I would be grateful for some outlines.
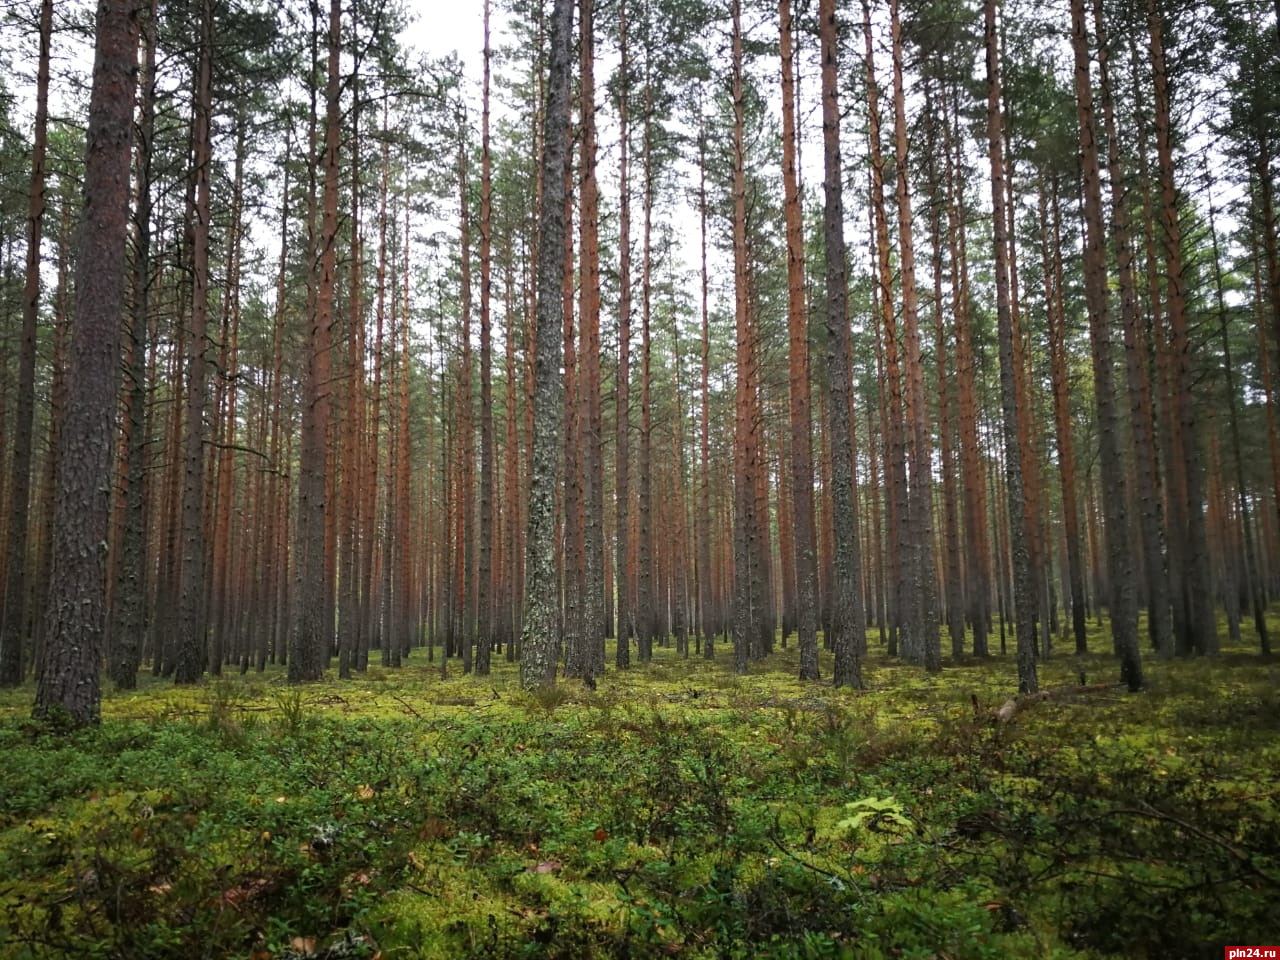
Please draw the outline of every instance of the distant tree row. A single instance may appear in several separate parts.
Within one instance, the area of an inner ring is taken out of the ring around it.
[[[1280,585],[1280,457],[1272,379],[1280,336],[1280,273],[1275,206],[1280,54],[1274,5],[1061,0],[1060,4],[864,1],[861,9],[756,0],[521,0],[477,18],[478,79],[455,58],[429,61],[402,45],[407,14],[392,0],[266,5],[250,0],[100,0],[97,12],[44,0],[10,7],[0,66],[0,433],[0,682],[38,677],[37,712],[97,720],[100,671],[129,688],[144,667],[179,682],[285,662],[292,682],[401,662],[413,651],[484,675],[496,655],[519,660],[526,685],[600,676],[611,636],[619,670],[663,645],[706,657],[731,640],[736,671],[796,637],[802,679],[819,679],[819,643],[835,651],[835,683],[858,686],[869,634],[888,654],[935,671],[952,659],[1015,646],[1019,687],[1036,690],[1036,662],[1059,645],[1084,653],[1090,616],[1107,623],[1124,682],[1141,687],[1143,647],[1162,655],[1217,654],[1220,612],[1236,645],[1247,621],[1267,654],[1266,608]]]

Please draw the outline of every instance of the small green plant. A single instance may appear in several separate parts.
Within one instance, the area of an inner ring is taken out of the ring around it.
[[[820,723],[819,746],[830,758],[836,776],[842,779],[848,776],[851,771],[862,738],[860,732],[847,711],[835,703],[826,703]]]
[[[276,692],[275,697],[279,725],[285,733],[292,737],[296,737],[304,731],[310,722],[306,703],[301,690],[295,687],[290,687]]]
[[[846,838],[865,830],[880,832],[897,832],[911,827],[911,821],[906,814],[904,806],[893,796],[882,798],[863,798],[844,804],[844,810],[848,815],[838,821],[830,831],[831,836],[838,838]]]
[[[208,707],[206,722],[207,729],[227,742],[232,743],[243,739],[244,731],[240,722],[242,702],[242,688],[240,684],[228,679],[220,679],[209,686],[206,700]]]

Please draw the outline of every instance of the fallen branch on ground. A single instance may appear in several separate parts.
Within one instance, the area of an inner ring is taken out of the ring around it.
[[[1045,701],[1067,699],[1077,695],[1104,692],[1113,692],[1125,684],[1114,682],[1101,684],[1083,685],[1056,688],[1010,698],[993,713],[993,722],[1008,723],[1017,715],[1033,705]]]

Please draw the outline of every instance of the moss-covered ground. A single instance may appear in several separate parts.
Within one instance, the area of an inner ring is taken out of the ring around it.
[[[31,687],[0,693],[0,958],[254,958],[300,956],[817,958],[1222,957],[1222,945],[1280,942],[1280,668],[1239,650],[1210,661],[1147,661],[1148,688],[1140,694],[1098,689],[1035,703],[1006,725],[991,719],[1014,685],[1012,658],[950,664],[939,677],[873,655],[865,666],[865,692],[797,682],[794,645],[736,678],[725,645],[717,662],[678,658],[670,647],[625,674],[610,670],[593,691],[570,681],[539,697],[518,692],[513,669],[499,656],[493,677],[440,676],[422,655],[396,671],[373,668],[357,680],[288,688],[279,672],[219,679],[186,689],[146,676],[137,692],[106,694],[101,728],[61,734],[30,722]],[[1096,685],[1117,673],[1111,658],[1062,656],[1041,664],[1042,686]]]

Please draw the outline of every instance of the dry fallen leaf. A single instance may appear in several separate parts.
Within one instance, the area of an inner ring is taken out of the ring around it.
[[[560,861],[551,860],[541,862],[527,869],[530,871],[539,874],[549,874],[561,869],[563,865]]]
[[[265,878],[258,877],[249,879],[238,885],[222,892],[221,899],[223,905],[234,909],[238,909],[271,887],[271,882]]]

